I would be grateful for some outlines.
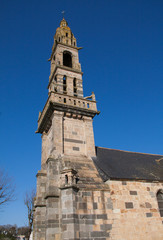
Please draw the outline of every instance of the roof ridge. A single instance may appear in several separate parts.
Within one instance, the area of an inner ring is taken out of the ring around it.
[[[106,149],[110,150],[123,152],[134,153],[146,155],[160,156],[163,156],[163,155],[159,154],[146,153],[136,152],[124,150],[114,149],[103,147],[95,146],[98,148]]]

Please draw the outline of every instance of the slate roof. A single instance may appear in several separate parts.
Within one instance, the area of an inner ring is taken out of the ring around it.
[[[107,181],[109,179],[126,179],[136,180],[159,181],[163,181],[163,156],[161,155],[148,154],[131,152],[124,151],[104,148],[98,147],[96,147],[96,157],[92,158],[103,181]]]

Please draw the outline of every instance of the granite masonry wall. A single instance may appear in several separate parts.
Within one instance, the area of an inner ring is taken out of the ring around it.
[[[62,228],[62,239],[67,240],[78,239],[82,240],[86,239],[95,240],[104,240],[108,239],[113,240],[163,240],[163,226],[162,222],[163,220],[160,216],[156,195],[159,189],[163,188],[163,184],[159,183],[151,183],[134,181],[109,181],[106,183],[110,186],[110,191],[102,190],[97,191],[85,190],[79,191],[74,188],[65,189],[61,190]]]
[[[112,216],[108,215],[112,220],[112,229],[110,235],[110,239],[119,240],[146,240],[144,239],[153,240],[159,240],[163,239],[163,219],[160,215],[158,208],[158,205],[156,195],[159,189],[163,188],[163,183],[155,183],[136,181],[108,181],[107,183],[110,188],[110,197],[113,205],[113,209]]]

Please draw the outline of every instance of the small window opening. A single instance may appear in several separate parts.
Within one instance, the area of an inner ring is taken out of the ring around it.
[[[68,37],[68,33],[66,33],[66,37]]]
[[[160,213],[160,216],[163,217],[163,192],[161,189],[159,192],[158,190],[157,197],[158,205]]]
[[[66,103],[66,98],[64,98],[64,103]]]
[[[74,105],[76,105],[76,100],[74,100]]]
[[[67,82],[65,74],[63,77],[63,93],[67,94],[66,93],[67,89]]]
[[[75,179],[75,183],[77,184],[79,180],[79,178],[77,176]]]
[[[57,83],[57,76],[54,77],[56,78],[54,78],[56,83]]]
[[[55,56],[54,54],[53,59],[55,62]]]
[[[59,43],[61,39],[60,40],[60,36],[58,39]]]
[[[73,86],[76,87],[76,78],[74,78],[73,82]]]
[[[71,53],[66,51],[67,52],[63,52],[63,65],[69,67],[73,68],[72,67],[72,58]]]
[[[74,41],[74,46],[76,46],[76,43]]]
[[[68,177],[69,176],[65,175],[65,184],[68,184]]]
[[[85,107],[85,102],[83,102],[83,107]]]
[[[73,81],[73,88],[74,96],[77,96],[77,93],[76,95],[77,91],[77,87],[76,78],[74,78]]]
[[[63,84],[67,85],[65,84],[67,84],[66,81],[66,76],[64,74],[63,79]]]
[[[87,103],[87,108],[89,108],[89,103]]]

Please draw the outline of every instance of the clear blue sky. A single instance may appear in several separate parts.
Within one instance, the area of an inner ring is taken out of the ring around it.
[[[38,113],[43,107],[47,98],[47,87],[50,70],[50,63],[46,60],[50,57],[54,33],[62,18],[61,11],[66,10],[65,17],[72,31],[77,39],[78,46],[84,47],[79,54],[83,72],[84,92],[86,97],[94,90],[98,104],[98,109],[102,113],[93,120],[96,146],[132,151],[159,154],[163,154],[163,0],[157,0],[81,0],[60,1],[52,0],[30,0],[26,1],[18,0],[0,0],[0,122],[0,165],[14,180],[16,187],[16,200],[5,207],[0,207],[0,224],[16,224],[20,226],[27,224],[26,211],[23,201],[24,193],[37,185],[35,175],[40,168],[41,158],[41,136],[36,134]]]

